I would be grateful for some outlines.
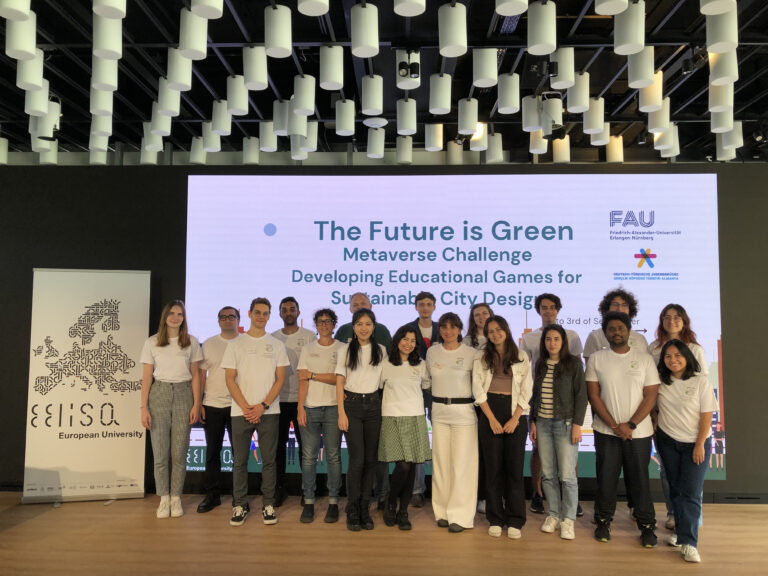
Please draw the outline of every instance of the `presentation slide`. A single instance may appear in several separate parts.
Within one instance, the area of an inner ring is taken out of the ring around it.
[[[606,292],[620,286],[636,295],[640,306],[632,328],[653,342],[661,308],[672,302],[685,306],[707,358],[709,377],[722,406],[723,383],[719,371],[721,338],[716,174],[632,174],[624,175],[549,175],[189,176],[186,299],[190,330],[202,340],[218,332],[216,313],[224,304],[239,307],[247,331],[249,302],[256,296],[268,297],[274,306],[267,330],[282,328],[277,305],[284,296],[294,296],[301,305],[300,324],[312,331],[312,313],[323,306],[335,309],[342,324],[350,320],[349,302],[351,293],[366,292],[378,319],[392,331],[415,318],[414,296],[424,289],[437,299],[434,319],[451,310],[467,322],[470,306],[484,301],[508,321],[516,339],[542,325],[534,306],[535,296],[546,291],[558,295],[564,304],[557,321],[580,335],[583,344],[591,331],[600,328],[599,302]],[[724,426],[717,429],[719,458],[713,458],[712,478],[724,477]],[[581,450],[593,458],[592,430],[587,429]],[[193,433],[192,450],[199,448],[202,431]]]

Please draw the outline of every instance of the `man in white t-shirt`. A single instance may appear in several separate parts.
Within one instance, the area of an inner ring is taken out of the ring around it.
[[[283,328],[272,333],[271,335],[284,343],[290,364],[286,372],[286,380],[280,394],[280,408],[279,429],[277,453],[277,482],[275,507],[280,507],[287,496],[285,484],[287,461],[287,445],[292,425],[299,452],[293,450],[294,460],[301,466],[302,443],[297,416],[298,410],[298,390],[299,386],[297,365],[303,347],[315,339],[315,333],[299,326],[298,321],[300,310],[297,300],[291,295],[280,300],[279,313],[284,324]]]
[[[540,355],[540,346],[542,331],[546,326],[557,323],[557,318],[562,306],[560,298],[556,295],[549,293],[544,293],[537,296],[534,301],[535,310],[541,317],[541,327],[534,331],[523,334],[520,348],[529,355],[531,370],[535,372],[535,367]],[[531,501],[530,510],[535,513],[543,514],[545,511],[543,503],[542,478],[542,468],[537,446],[534,442],[530,463],[532,488],[533,493]],[[579,335],[575,331],[566,330],[569,352],[575,356],[580,357],[583,350]],[[584,515],[579,504],[577,511],[578,516]]]
[[[631,326],[630,317],[625,313],[610,311],[603,316],[603,327],[610,349],[596,351],[589,359],[585,377],[594,417],[593,422],[596,457],[597,489],[595,502],[596,540],[604,542],[610,541],[610,525],[615,511],[618,479],[622,469],[634,504],[634,515],[641,533],[641,542],[644,547],[656,547],[654,504],[650,495],[648,469],[650,459],[653,428],[649,414],[656,403],[660,379],[652,358],[646,348],[630,347],[628,342]]]
[[[262,479],[261,488],[263,495],[262,519],[265,524],[277,524],[277,517],[274,509],[276,480],[276,457],[279,419],[279,395],[285,379],[285,372],[289,362],[283,343],[265,332],[265,328],[270,316],[271,304],[266,298],[257,298],[252,301],[249,311],[250,328],[244,335],[230,342],[224,354],[221,365],[225,370],[227,387],[232,397],[231,412],[232,419],[233,475],[233,512],[230,524],[234,526],[242,526],[249,511],[248,498],[248,464],[253,433],[257,432],[262,466]]]
[[[203,344],[203,353],[204,359],[200,366],[201,386],[204,395],[201,415],[205,431],[206,445],[206,466],[204,477],[205,498],[198,506],[197,513],[205,513],[220,505],[221,475],[221,452],[225,429],[228,433],[231,441],[232,434],[231,423],[231,407],[232,399],[226,384],[225,370],[220,365],[228,343],[238,337],[238,330],[240,319],[240,311],[231,306],[225,306],[218,313],[218,319],[220,334],[208,338]]]

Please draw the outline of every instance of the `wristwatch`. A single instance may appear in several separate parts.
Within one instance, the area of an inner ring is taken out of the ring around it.
[[[637,426],[633,421],[629,420],[627,424],[631,430],[635,430],[637,427]]]
[[[270,407],[270,405],[265,402],[262,401],[261,404],[264,407],[265,411],[269,409]]]

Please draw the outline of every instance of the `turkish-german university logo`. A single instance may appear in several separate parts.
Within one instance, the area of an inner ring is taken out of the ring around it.
[[[634,258],[638,260],[637,268],[641,268],[647,263],[649,268],[655,268],[653,260],[657,258],[657,254],[652,253],[651,248],[647,249],[641,248],[639,253],[634,254]]]

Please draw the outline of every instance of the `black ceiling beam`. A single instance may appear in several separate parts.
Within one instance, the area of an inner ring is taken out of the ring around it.
[[[587,12],[592,5],[595,0],[586,0],[579,14],[575,20],[573,24],[566,37],[570,39],[572,38],[585,16]]]

